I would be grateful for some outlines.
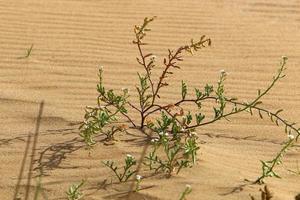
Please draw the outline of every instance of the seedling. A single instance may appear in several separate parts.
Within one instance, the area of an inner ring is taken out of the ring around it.
[[[29,57],[30,56],[33,49],[34,44],[33,46],[33,44],[30,46],[31,47],[26,50],[26,55],[24,56],[18,57],[18,59],[24,59]]]

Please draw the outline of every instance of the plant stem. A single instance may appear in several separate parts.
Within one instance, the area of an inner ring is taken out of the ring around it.
[[[290,139],[279,152],[276,156],[272,161],[272,164],[270,168],[268,168],[268,170],[266,174],[268,174],[273,171],[273,169],[280,160],[282,156],[291,145],[294,141],[293,139]],[[261,181],[266,177],[263,173],[263,175],[257,179],[254,183],[261,183]]]

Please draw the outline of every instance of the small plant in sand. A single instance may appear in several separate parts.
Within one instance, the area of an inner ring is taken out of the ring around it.
[[[136,161],[134,157],[131,155],[127,154],[125,160],[125,164],[122,169],[116,165],[117,164],[113,161],[109,161],[103,162],[103,164],[112,170],[117,178],[118,178],[119,182],[126,182],[132,175],[136,173],[136,170],[132,169],[135,164],[136,166]],[[123,172],[120,172],[121,171]]]
[[[26,50],[26,55],[24,56],[19,57],[16,59],[24,59],[29,58],[32,52],[34,44],[33,46],[33,44],[30,46],[31,47]]]
[[[140,175],[136,175],[136,187],[135,191],[138,192],[141,188],[140,183],[141,185],[142,179],[143,177]]]
[[[66,192],[68,200],[78,200],[82,198],[83,197],[83,193],[80,190],[80,188],[84,185],[84,181],[82,180],[79,184],[75,184],[71,185],[67,192]]]
[[[287,58],[283,57],[282,61],[275,75],[268,86],[264,89],[259,89],[255,98],[246,102],[240,101],[236,98],[226,96],[225,83],[228,74],[223,70],[220,71],[220,75],[216,85],[206,84],[203,89],[195,88],[191,91],[186,82],[181,81],[181,97],[176,100],[172,99],[166,105],[157,100],[163,98],[162,91],[169,86],[168,80],[176,70],[181,69],[181,64],[186,54],[192,54],[206,47],[211,45],[211,40],[204,35],[197,41],[192,39],[189,44],[180,46],[173,50],[168,49],[166,57],[162,59],[162,67],[158,65],[157,57],[151,52],[145,52],[144,46],[147,45],[145,38],[150,31],[149,24],[156,18],[145,18],[142,25],[134,27],[135,38],[133,44],[137,47],[138,53],[137,62],[143,68],[143,73],[138,72],[138,84],[136,87],[138,104],[136,105],[128,100],[129,94],[128,89],[123,89],[119,93],[111,89],[107,90],[103,82],[103,68],[99,69],[99,82],[97,86],[98,95],[97,100],[97,106],[93,107],[87,107],[84,121],[80,127],[80,134],[89,146],[96,144],[95,136],[100,135],[105,135],[107,140],[113,140],[116,133],[123,132],[127,129],[137,129],[151,141],[152,149],[148,155],[142,160],[152,170],[165,172],[169,175],[180,172],[181,169],[193,166],[197,160],[197,153],[199,146],[195,132],[198,129],[217,122],[223,119],[229,120],[231,116],[244,112],[249,112],[252,116],[255,112],[262,118],[267,115],[272,121],[278,125],[283,125],[287,134],[291,136],[288,142],[284,144],[277,156],[271,161],[263,162],[263,174],[256,182],[262,182],[265,177],[273,176],[278,177],[273,168],[279,164],[284,153],[299,138],[300,130],[295,127],[295,123],[291,123],[280,116],[281,109],[275,112],[270,111],[262,107],[261,99],[268,94],[277,82],[285,76],[284,74]],[[126,173],[127,167],[122,175],[117,173],[117,169],[113,162],[107,162],[106,165],[113,170],[120,181],[127,180],[135,171],[130,171],[130,176]],[[212,116],[205,113],[202,108],[204,103],[208,101],[215,103],[211,108]],[[123,125],[121,129],[119,124],[116,123],[127,119],[128,128]],[[139,119],[130,117],[132,112],[137,112],[140,117]],[[160,71],[157,79],[153,76],[153,71]],[[185,109],[187,105],[193,105],[195,109]]]
[[[186,186],[185,190],[181,193],[179,200],[187,200],[186,197],[186,196],[192,192],[192,187],[190,185],[186,185]]]

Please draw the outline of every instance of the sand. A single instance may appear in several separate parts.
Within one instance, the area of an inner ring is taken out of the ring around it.
[[[0,173],[0,200],[13,200],[29,133],[34,132],[40,102],[44,99],[45,103],[36,150],[30,198],[31,200],[38,180],[36,176],[42,171],[41,184],[44,189],[40,199],[66,199],[65,192],[71,184],[86,180],[83,190],[86,200],[99,199],[126,199],[130,184],[118,184],[112,177],[112,173],[102,165],[101,161],[109,159],[121,161],[128,152],[139,158],[144,142],[143,137],[126,135],[118,137],[118,141],[113,145],[97,144],[89,155],[79,135],[78,124],[83,118],[85,105],[95,105],[98,66],[103,65],[105,71],[104,80],[107,88],[120,90],[124,86],[129,87],[133,103],[137,103],[134,87],[138,80],[136,72],[143,72],[136,62],[137,48],[130,42],[134,39],[133,26],[141,23],[145,16],[158,16],[147,39],[150,44],[145,50],[155,53],[160,60],[167,55],[167,48],[173,49],[205,34],[212,39],[212,46],[199,52],[194,56],[186,56],[182,69],[174,75],[169,88],[162,90],[163,102],[169,102],[180,95],[180,80],[185,80],[190,87],[202,87],[207,83],[216,83],[221,68],[230,73],[226,82],[226,94],[236,96],[243,100],[254,98],[258,88],[266,87],[277,69],[282,56],[288,56],[287,76],[273,88],[269,95],[263,99],[265,107],[271,110],[284,109],[282,116],[292,121],[300,122],[300,56],[300,2],[296,0],[286,1],[263,1],[259,0],[237,1],[197,1],[187,0],[183,1],[149,0],[142,1],[66,0],[41,1],[37,0],[0,1],[0,100],[1,104],[0,109]],[[280,144],[286,139],[283,127],[278,127],[267,120],[261,120],[258,116],[252,117],[246,113],[231,118],[231,122],[222,121],[198,130],[201,147],[198,163],[194,168],[185,170],[180,174],[169,179],[159,176],[149,176],[143,180],[141,192],[133,195],[130,199],[159,199],[172,200],[177,199],[187,183],[194,189],[187,199],[225,200],[248,199],[250,193],[258,198],[260,185],[250,185],[247,180],[255,180],[261,173],[260,160],[267,160],[272,158],[280,148]],[[295,170],[300,157],[298,146],[287,153],[282,166],[277,171],[282,175],[282,179],[271,178],[266,181],[276,200],[293,199],[300,191],[300,177],[291,173],[286,169]],[[19,197],[24,199],[31,152],[29,150],[21,182]],[[33,48],[30,56],[25,59],[17,59],[26,55],[26,51],[33,43]],[[131,113],[132,117],[138,121],[138,114]]]

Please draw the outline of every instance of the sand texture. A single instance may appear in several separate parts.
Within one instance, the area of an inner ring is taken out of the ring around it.
[[[105,0],[2,0],[0,4],[0,127],[0,200],[13,200],[27,143],[31,140],[23,174],[20,181],[19,197],[24,200],[33,139],[28,137],[34,133],[40,102],[45,101],[35,153],[29,200],[33,198],[33,194],[40,174],[43,191],[39,199],[66,199],[65,192],[71,184],[86,180],[83,190],[85,200],[108,199],[106,200],[126,199],[131,182],[119,185],[109,170],[102,165],[101,161],[111,159],[121,162],[126,154],[130,153],[139,158],[145,144],[144,137],[134,130],[131,135],[121,135],[114,145],[97,144],[89,154],[79,135],[78,124],[83,120],[84,108],[88,105],[96,105],[96,86],[98,79],[97,74],[99,66],[104,66],[104,80],[106,87],[120,91],[122,87],[128,87],[134,104],[138,103],[135,86],[138,82],[137,72],[144,72],[136,62],[137,48],[131,43],[134,38],[133,28],[135,24],[141,24],[145,16],[159,16],[151,26],[152,30],[146,39],[149,44],[144,51],[156,53],[158,60],[162,60],[167,54],[167,48],[174,49],[189,42],[192,37],[196,39],[204,34],[212,39],[212,46],[200,51],[193,56],[187,55],[180,70],[175,71],[168,89],[163,89],[161,102],[168,103],[179,97],[181,80],[185,80],[191,89],[195,87],[203,88],[206,83],[216,84],[221,68],[229,73],[226,83],[226,94],[244,100],[256,97],[257,89],[267,87],[279,66],[282,56],[288,56],[286,77],[277,84],[263,100],[265,108],[275,111],[283,107],[282,117],[300,123],[300,0],[284,1],[280,0],[268,1],[259,0],[235,1],[212,0],[208,1],[192,0],[179,1],[153,0]],[[287,138],[283,127],[278,127],[268,119],[262,120],[257,115],[241,114],[230,118],[231,122],[224,120],[197,130],[201,144],[199,159],[196,166],[168,179],[160,175],[153,176],[145,171],[141,191],[130,197],[134,200],[176,200],[186,184],[190,184],[194,191],[188,196],[188,200],[229,200],[250,199],[249,194],[259,197],[259,185],[250,185],[248,180],[253,181],[261,174],[260,160],[272,159]],[[297,169],[297,162],[300,158],[300,147],[296,146],[285,156],[283,165],[277,169],[283,179],[266,179],[267,184],[274,195],[274,200],[290,200],[300,193],[300,176],[287,171]],[[30,56],[24,59],[20,59],[32,44],[33,48]],[[130,112],[132,118],[138,121],[138,113]],[[163,67],[157,67],[155,74]]]

